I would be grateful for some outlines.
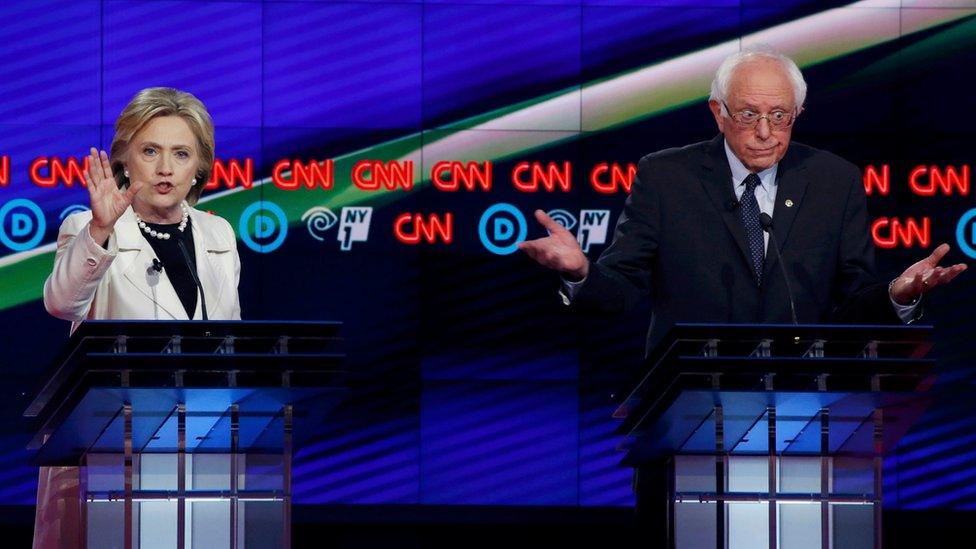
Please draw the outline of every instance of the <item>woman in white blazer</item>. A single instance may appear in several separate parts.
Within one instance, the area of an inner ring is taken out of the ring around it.
[[[50,314],[72,322],[72,332],[84,319],[240,319],[238,288],[240,265],[234,232],[226,220],[193,208],[210,173],[214,158],[214,133],[212,119],[203,104],[191,94],[169,88],[148,88],[138,93],[117,118],[110,154],[91,148],[85,178],[92,209],[67,217],[60,227],[53,271],[44,285],[44,305]],[[39,482],[34,541],[34,548],[74,547],[78,543],[80,521],[77,467],[42,468]]]
[[[84,319],[151,319],[174,320],[203,319],[202,301],[198,300],[192,316],[185,310],[170,280],[165,263],[161,263],[137,224],[135,211],[130,207],[119,218],[105,248],[98,244],[91,235],[92,213],[87,211],[73,214],[64,220],[60,228],[54,269],[44,287],[44,303],[49,313],[58,318],[72,321],[72,333]],[[237,289],[240,267],[235,235],[229,223],[222,218],[188,207],[198,279],[203,289],[209,319],[241,319]]]

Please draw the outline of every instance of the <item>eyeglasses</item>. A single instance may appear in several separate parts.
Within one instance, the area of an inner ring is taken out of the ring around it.
[[[796,117],[796,111],[775,110],[765,114],[761,114],[751,110],[745,109],[732,113],[727,104],[723,102],[726,111],[731,119],[736,122],[739,127],[745,129],[753,129],[757,127],[760,120],[765,118],[769,124],[771,128],[778,130],[788,128],[792,125]]]

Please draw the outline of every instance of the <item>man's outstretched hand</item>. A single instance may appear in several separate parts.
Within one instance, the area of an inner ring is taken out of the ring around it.
[[[901,274],[891,285],[890,293],[895,302],[902,304],[910,304],[922,295],[941,285],[947,284],[968,268],[966,264],[961,263],[947,267],[940,267],[939,263],[950,249],[948,244],[944,243],[939,246],[926,258],[912,265]]]
[[[568,279],[572,281],[579,281],[585,279],[588,274],[589,262],[582,250],[575,236],[541,210],[536,210],[534,214],[539,223],[549,232],[549,236],[519,243],[517,247],[542,266],[560,272]]]

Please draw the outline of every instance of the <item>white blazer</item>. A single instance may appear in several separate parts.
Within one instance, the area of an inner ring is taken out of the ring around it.
[[[158,272],[152,268],[156,254],[140,231],[131,207],[117,220],[106,249],[92,239],[89,228],[92,216],[90,211],[76,213],[66,217],[59,230],[54,267],[44,286],[44,304],[48,312],[58,318],[72,321],[72,333],[84,319],[187,320],[187,314],[165,270]],[[241,317],[238,290],[240,264],[235,235],[229,223],[223,218],[190,208],[189,212],[194,243],[197,272],[206,300],[208,318],[215,320],[237,320]],[[201,301],[198,297],[193,319],[202,319]]]

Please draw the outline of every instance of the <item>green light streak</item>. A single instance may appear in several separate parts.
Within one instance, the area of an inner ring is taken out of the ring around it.
[[[738,39],[651,65],[498,109],[442,127],[378,144],[335,158],[335,183],[333,191],[311,190],[284,191],[271,184],[270,177],[256,182],[253,187],[220,192],[204,197],[198,205],[230,220],[233,228],[246,206],[258,199],[273,201],[284,210],[290,224],[297,223],[304,212],[315,206],[338,208],[368,203],[376,207],[396,200],[404,191],[364,191],[351,184],[351,168],[361,160],[414,160],[415,191],[429,184],[427,161],[442,159],[486,161],[498,161],[577,139],[585,132],[603,132],[699,102],[706,97],[711,77],[720,60],[740,47]],[[742,38],[742,43],[772,42],[805,68],[939,25],[972,16],[974,10],[919,10],[924,16],[905,34],[850,34],[841,23],[873,17],[869,8],[845,8],[831,10],[786,23]],[[45,249],[19,253],[0,259],[0,311],[40,298],[44,282],[53,264],[53,246],[49,244]],[[904,50],[914,62],[943,55],[973,38],[976,25],[971,21],[951,28]],[[893,57],[879,62],[872,71],[888,71],[900,68]],[[834,29],[824,36],[823,29]],[[576,119],[566,116],[575,111]],[[564,108],[575,103],[576,109]]]

